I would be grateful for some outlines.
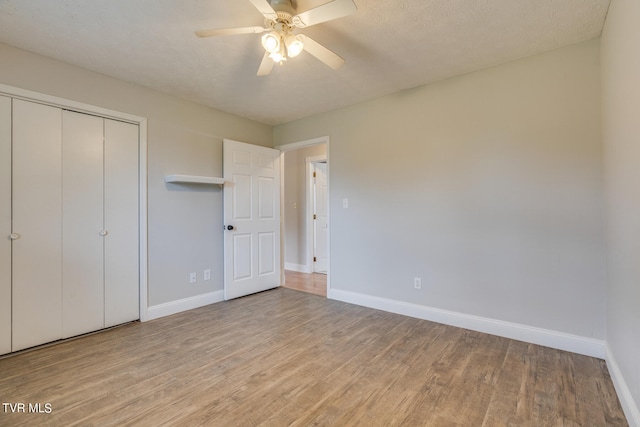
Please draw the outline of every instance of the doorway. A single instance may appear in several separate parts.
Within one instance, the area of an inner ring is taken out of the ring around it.
[[[285,287],[326,296],[329,285],[330,263],[329,185],[328,136],[278,147],[281,151],[282,189],[281,207],[282,217],[282,264],[283,268],[282,283]]]

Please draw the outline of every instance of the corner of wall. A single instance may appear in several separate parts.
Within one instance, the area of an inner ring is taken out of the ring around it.
[[[608,369],[617,394],[630,427],[640,427],[640,409],[634,400],[629,387],[628,386],[612,351],[607,343],[605,347],[606,353],[606,360]]]

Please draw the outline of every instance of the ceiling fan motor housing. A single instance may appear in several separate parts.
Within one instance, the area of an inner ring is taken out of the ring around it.
[[[280,11],[287,15],[290,21],[292,16],[296,13],[294,8],[292,7],[291,0],[271,0],[271,6],[278,15],[280,19]]]

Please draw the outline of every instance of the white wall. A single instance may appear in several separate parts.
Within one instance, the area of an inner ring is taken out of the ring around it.
[[[602,61],[604,171],[606,191],[607,283],[607,341],[611,355],[608,365],[613,376],[630,425],[640,426],[640,310],[640,3],[636,0],[612,0],[601,41]]]
[[[307,209],[306,157],[326,155],[326,144],[319,144],[307,147],[289,151],[284,154],[284,201],[285,249],[285,269],[287,265],[305,266],[310,271],[311,266],[307,266],[307,236],[306,223],[309,213]]]
[[[275,127],[274,140],[277,145],[328,135],[331,139],[331,288],[505,321],[601,340],[605,338],[605,306],[600,107],[599,43],[595,40],[313,117]],[[413,277],[422,277],[422,290],[414,290]],[[349,198],[349,209],[342,209],[343,198]]]
[[[177,173],[220,176],[222,172],[222,138],[228,138],[266,146],[272,146],[272,131],[271,127],[82,69],[8,46],[0,43],[0,83],[43,93],[148,118],[148,171],[149,301],[152,306],[221,290],[223,277],[222,191],[215,187],[186,187],[163,183],[164,174]],[[201,281],[204,268],[212,268],[212,281]],[[193,286],[189,284],[188,273],[197,271],[199,282]]]

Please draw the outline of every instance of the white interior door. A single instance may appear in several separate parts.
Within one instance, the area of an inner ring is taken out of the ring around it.
[[[20,100],[13,99],[13,232],[16,236],[12,243],[13,306],[12,311],[12,350],[16,351],[62,338],[62,252],[61,248],[62,230],[62,172],[61,167],[62,141],[62,111],[58,108]]]
[[[0,95],[0,355],[11,351],[11,241],[9,237],[11,233],[11,146],[11,99]]]
[[[277,287],[280,283],[280,151],[230,140],[223,140],[224,197],[224,223],[225,227],[224,262],[224,296],[226,300]]]
[[[314,162],[314,223],[314,255],[313,272],[327,274],[328,254],[328,220],[327,197],[327,166],[326,162]]]

